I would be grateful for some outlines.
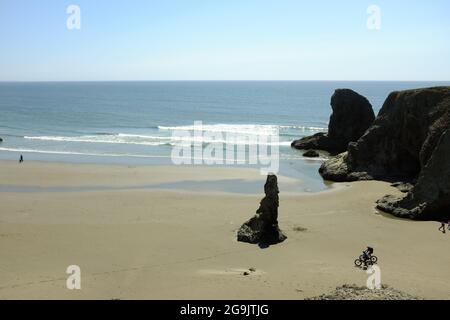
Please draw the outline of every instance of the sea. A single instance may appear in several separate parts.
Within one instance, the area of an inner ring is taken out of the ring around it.
[[[216,139],[218,134],[244,134],[271,135],[278,132],[277,144],[279,157],[279,174],[299,180],[298,191],[314,192],[326,189],[330,186],[320,178],[318,170],[326,155],[315,159],[304,158],[301,151],[292,149],[290,145],[293,140],[319,132],[326,132],[331,111],[330,98],[336,88],[350,88],[368,98],[377,114],[389,93],[393,91],[431,86],[450,85],[450,82],[388,82],[298,81],[145,81],[141,82],[0,82],[0,137],[4,140],[0,144],[0,160],[18,160],[21,154],[26,160],[79,163],[110,164],[133,166],[150,165],[174,165],[173,149],[186,141],[176,136],[173,132],[193,132],[195,123],[201,122],[204,137],[191,136],[193,140],[200,139],[203,149]],[[245,162],[232,164],[237,167],[259,167]],[[204,163],[196,165],[212,165]]]

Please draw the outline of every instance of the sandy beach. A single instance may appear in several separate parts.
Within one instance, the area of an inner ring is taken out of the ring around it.
[[[427,299],[450,299],[450,293],[450,235],[438,232],[436,222],[416,222],[392,218],[378,212],[374,207],[375,201],[387,193],[399,194],[398,190],[383,182],[358,182],[341,184],[331,190],[312,194],[291,194],[280,186],[279,225],[288,237],[285,242],[265,249],[235,241],[235,231],[254,214],[263,195],[264,178],[255,170],[230,168],[194,167],[136,167],[26,162],[21,165],[15,162],[0,161],[1,185],[20,187],[60,187],[113,186],[114,190],[55,192],[0,192],[0,299],[303,299],[329,292],[344,284],[365,285],[368,274],[352,265],[354,260],[367,245],[374,247],[382,273],[382,282],[412,295]],[[134,186],[188,180],[239,179],[261,181],[261,195],[249,195],[215,192],[191,192],[184,190],[129,189]],[[66,285],[66,268],[70,265],[81,266],[81,290],[67,290]],[[247,276],[242,274],[250,268],[256,269]],[[289,182],[289,178],[280,177],[280,181]]]

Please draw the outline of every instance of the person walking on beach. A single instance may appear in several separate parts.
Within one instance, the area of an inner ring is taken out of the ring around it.
[[[24,161],[23,156],[24,155],[20,155],[19,163],[22,163]]]
[[[443,221],[442,220],[441,225],[439,229],[439,231],[443,231],[441,232],[445,234],[446,232],[446,223],[447,222]]]

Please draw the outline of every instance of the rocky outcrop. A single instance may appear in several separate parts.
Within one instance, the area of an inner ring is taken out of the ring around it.
[[[448,218],[450,214],[450,141],[449,133],[450,125],[450,87],[437,87],[390,93],[374,123],[358,141],[349,144],[347,152],[330,159],[322,165],[319,172],[325,179],[335,181],[349,181],[374,179],[392,181],[417,181],[404,198],[400,199],[389,195],[378,201],[378,208],[401,217],[426,220],[438,218]]]
[[[396,188],[401,191],[401,192],[406,193],[410,192],[414,186],[412,183],[408,182],[400,181],[401,182],[396,182],[391,184],[391,186]]]
[[[242,225],[237,234],[237,240],[243,242],[255,244],[267,245],[276,244],[282,242],[287,238],[279,228],[278,223],[279,192],[277,182],[277,177],[274,175],[268,175],[267,180],[264,187],[265,197],[261,200],[259,209],[256,211],[256,215]]]
[[[328,135],[329,134],[320,132],[311,136],[308,136],[298,140],[292,142],[291,145],[293,148],[301,150],[321,150],[330,151],[331,149]]]
[[[332,114],[330,118],[328,129],[328,133],[320,133],[294,141],[291,146],[297,149],[307,150],[311,149],[328,151],[333,154],[337,154],[346,151],[349,142],[356,141],[361,137],[370,126],[374,120],[375,116],[371,105],[367,99],[361,95],[349,89],[337,89],[331,99]]]
[[[328,294],[323,294],[319,296],[305,299],[306,300],[372,300],[423,300],[418,297],[412,296],[404,292],[397,290],[386,285],[382,285],[381,289],[373,290],[366,287],[362,287],[352,284],[354,285],[345,285],[338,287],[332,292]]]
[[[400,217],[415,219],[427,219],[446,220],[450,219],[450,129],[448,129],[441,137],[436,147],[429,160],[421,172],[418,179],[417,183],[405,197],[401,199],[390,196],[386,196],[377,202],[377,208]]]
[[[303,152],[303,157],[316,158],[320,156],[320,155],[317,151],[313,150],[309,150],[304,153]]]

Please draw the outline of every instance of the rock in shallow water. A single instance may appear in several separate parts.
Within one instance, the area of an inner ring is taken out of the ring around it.
[[[371,125],[375,118],[372,106],[366,98],[350,89],[337,89],[331,99],[332,114],[330,118],[328,129],[328,133],[320,133],[294,141],[292,147],[303,150],[314,149],[327,151],[333,154],[337,154],[346,151],[349,142],[357,141]]]
[[[320,132],[322,133],[318,133],[311,136],[305,137],[299,140],[293,141],[291,145],[293,148],[301,150],[307,150],[312,149],[329,151],[330,149],[328,134]]]
[[[320,156],[318,152],[314,150],[309,150],[304,153],[303,154],[304,157],[315,158]]]
[[[269,175],[264,187],[265,193],[265,197],[261,200],[259,209],[256,211],[256,215],[242,225],[237,234],[237,240],[243,242],[255,244],[268,245],[276,244],[282,242],[287,238],[279,228],[278,223],[279,192],[278,188],[276,175]]]

